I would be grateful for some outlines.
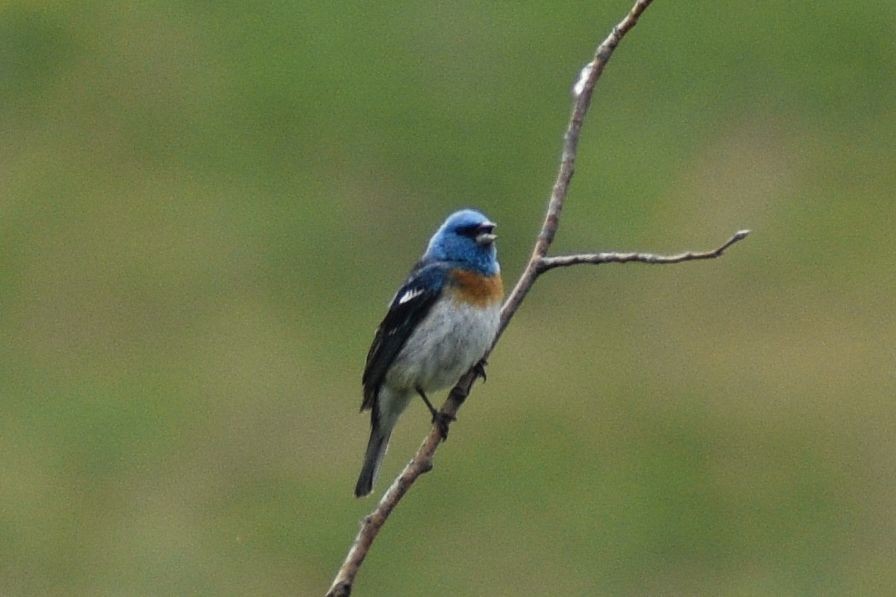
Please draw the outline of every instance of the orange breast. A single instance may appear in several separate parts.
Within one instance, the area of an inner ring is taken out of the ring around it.
[[[453,290],[457,298],[465,302],[481,306],[487,306],[499,302],[503,296],[503,283],[500,275],[486,276],[471,271],[457,270],[452,273]]]

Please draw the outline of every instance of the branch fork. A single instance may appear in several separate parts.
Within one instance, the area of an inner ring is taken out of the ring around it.
[[[637,0],[626,16],[597,48],[593,60],[584,68],[574,89],[574,103],[564,139],[563,150],[557,177],[553,186],[545,217],[530,258],[519,279],[502,306],[499,330],[493,344],[482,359],[486,359],[534,283],[541,274],[556,268],[584,264],[625,263],[670,264],[721,257],[728,248],[745,238],[751,231],[745,230],[738,231],[716,249],[700,252],[690,251],[672,255],[662,255],[638,252],[620,253],[616,252],[577,254],[548,257],[547,253],[554,239],[559,223],[559,219],[573,173],[580,132],[589,107],[595,85],[618,44],[635,25],[652,0]],[[350,595],[354,580],[373,541],[393,510],[418,478],[433,468],[433,457],[443,437],[438,425],[433,426],[414,456],[387,490],[371,514],[365,517],[344,561],[327,593],[327,597],[346,597]],[[463,376],[454,387],[439,411],[446,423],[453,421],[479,375],[479,370],[475,366]]]

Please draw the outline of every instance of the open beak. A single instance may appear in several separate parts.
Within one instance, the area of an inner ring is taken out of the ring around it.
[[[474,241],[481,246],[486,246],[492,244],[498,236],[494,232],[496,225],[492,222],[485,222],[478,227],[478,231]]]

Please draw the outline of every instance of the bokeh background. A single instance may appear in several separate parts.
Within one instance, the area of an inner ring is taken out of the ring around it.
[[[14,0],[0,7],[0,467],[0,593],[10,595],[322,595],[373,500],[351,496],[369,424],[358,412],[363,357],[388,300],[444,215],[462,206],[478,206],[500,224],[499,256],[512,283],[529,253],[557,167],[572,81],[630,2],[440,3],[43,2]],[[662,267],[631,265],[561,269],[540,279],[491,358],[488,383],[477,388],[429,474],[396,511],[361,570],[355,595],[892,595],[896,589],[896,345],[894,228],[896,173],[896,11],[891,0],[850,3],[828,0],[787,7],[778,2],[658,2],[622,44],[598,86],[554,252],[637,249],[663,252],[714,247],[740,227],[755,233],[721,260]],[[429,430],[426,410],[415,403],[400,423],[377,489],[378,496]]]

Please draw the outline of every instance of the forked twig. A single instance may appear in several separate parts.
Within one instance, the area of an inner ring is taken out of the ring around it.
[[[576,97],[564,139],[562,158],[543,223],[527,265],[502,307],[499,331],[489,353],[494,347],[506,327],[539,275],[554,268],[586,263],[590,264],[634,262],[664,264],[719,257],[730,246],[746,237],[749,231],[739,231],[732,238],[715,250],[697,253],[691,252],[668,256],[640,253],[602,253],[546,257],[559,225],[559,218],[573,173],[580,133],[595,85],[620,41],[635,25],[652,0],[637,0],[627,15],[598,47],[592,61],[583,71],[575,90]],[[360,529],[327,594],[328,597],[346,597],[350,594],[354,580],[373,541],[393,510],[419,476],[431,470],[433,457],[442,439],[441,431],[434,425],[414,456],[387,490],[373,511],[363,519]],[[454,387],[440,410],[446,421],[453,420],[470,391],[478,375],[474,369],[465,374]]]
[[[605,263],[620,263],[635,262],[651,264],[673,264],[687,261],[718,258],[731,246],[747,237],[751,230],[740,230],[730,237],[724,244],[713,250],[702,252],[694,252],[690,251],[672,255],[661,255],[639,252],[622,253],[618,252],[608,252],[585,254],[577,254],[542,258],[537,265],[537,271],[538,275],[555,268],[583,264],[590,264],[597,265]]]

